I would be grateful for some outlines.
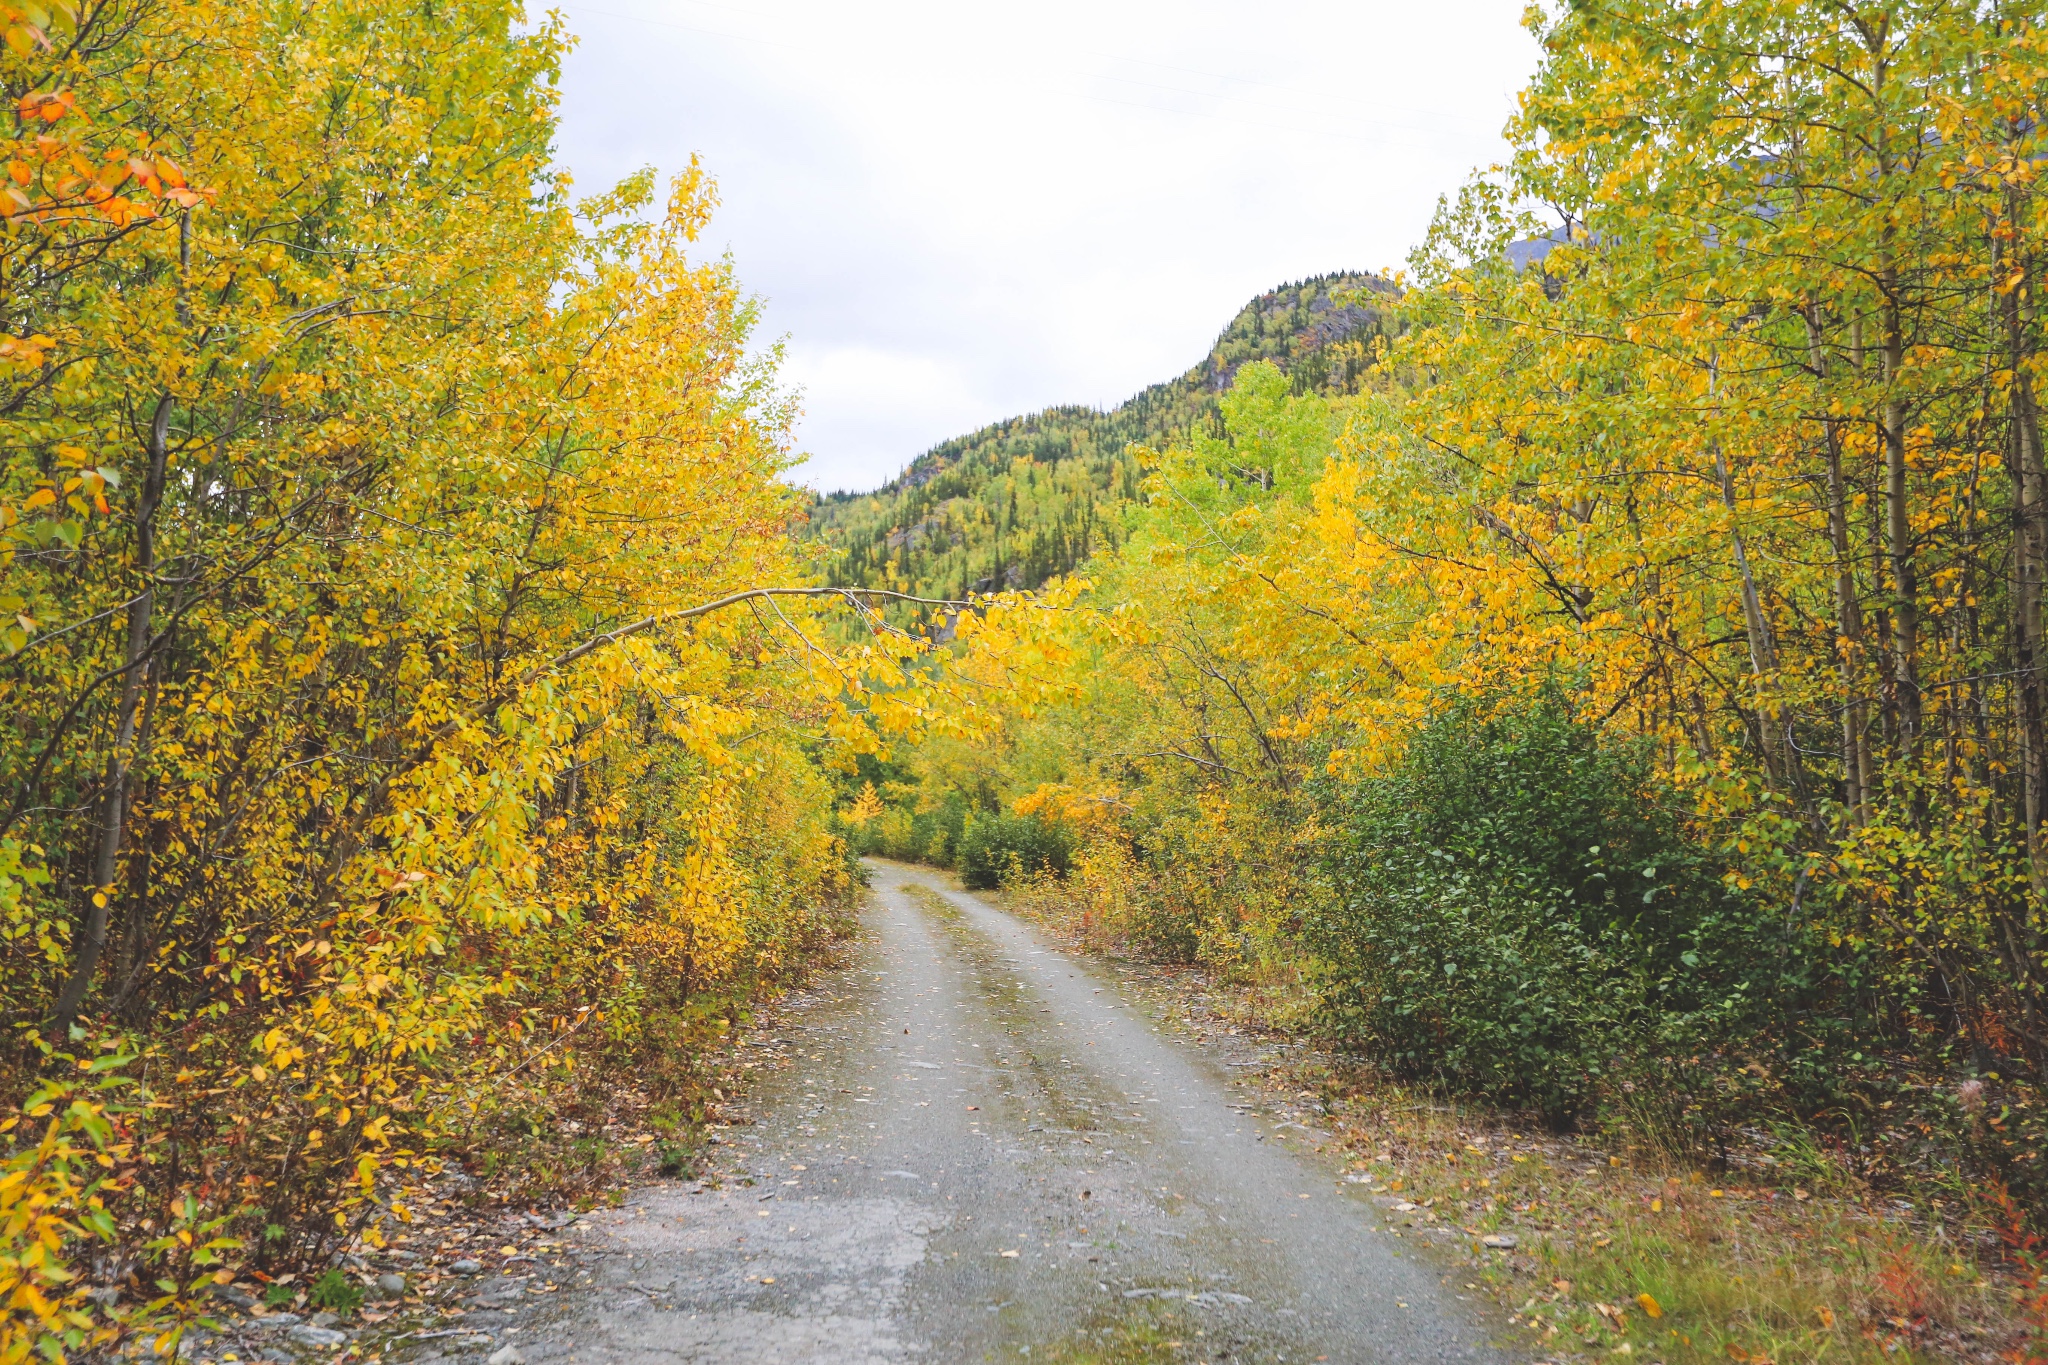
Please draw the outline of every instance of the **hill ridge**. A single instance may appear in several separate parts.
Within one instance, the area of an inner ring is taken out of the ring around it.
[[[1221,421],[1217,401],[1243,365],[1263,358],[1279,365],[1300,392],[1350,393],[1372,361],[1372,344],[1384,327],[1383,313],[1367,299],[1392,292],[1392,283],[1371,272],[1338,271],[1281,284],[1254,297],[1227,324],[1202,360],[1180,375],[1148,386],[1111,409],[1064,403],[991,423],[931,447],[872,493],[834,492],[816,500],[804,536],[817,542],[827,582],[843,586],[896,587],[931,596],[963,597],[970,591],[1036,587],[1121,539],[1115,505],[1137,495],[1138,469],[1126,450],[1133,444],[1157,446],[1184,439],[1198,425]]]

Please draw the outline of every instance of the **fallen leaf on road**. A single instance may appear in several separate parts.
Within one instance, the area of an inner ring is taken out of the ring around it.
[[[1004,1258],[1017,1258],[1020,1254],[1020,1250],[1011,1249],[1009,1250],[1000,1250],[999,1255]]]

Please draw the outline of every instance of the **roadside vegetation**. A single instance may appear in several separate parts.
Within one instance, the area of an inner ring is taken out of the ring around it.
[[[1248,1110],[1278,1121],[1273,1139],[1298,1148],[1351,1192],[1372,1198],[1387,1228],[1436,1263],[1452,1286],[1490,1295],[1518,1329],[1512,1336],[1533,1360],[1567,1361],[1636,1354],[1653,1361],[2008,1361],[2036,1359],[2041,1325],[2037,1259],[2020,1211],[1991,1204],[1958,1179],[1916,1200],[1860,1172],[1852,1157],[1789,1127],[1756,1131],[1753,1144],[1717,1163],[1630,1145],[1596,1129],[1566,1132],[1430,1084],[1407,1083],[1316,1035],[1305,983],[1273,973],[1259,980],[1189,964],[1163,963],[1088,933],[1081,907],[1056,879],[1015,881],[1004,901],[1067,941],[1102,952],[1126,991],[1169,1027],[1228,1066]],[[1180,1360],[1179,1333],[1140,1334],[1082,1360]]]
[[[8,177],[0,194],[0,839],[0,1362],[175,1344],[230,1278],[358,1292],[348,1261],[441,1204],[456,1169],[555,1198],[598,1188],[626,1130],[686,1165],[719,1038],[842,927],[861,851],[931,861],[1029,898],[1093,946],[1206,971],[1334,1059],[1319,1085],[1371,1176],[1439,1218],[1516,1227],[1513,1298],[1551,1349],[1765,1360],[2031,1353],[2036,1243],[2047,1217],[2048,458],[2040,428],[2048,28],[2024,5],[1628,0],[1531,10],[1543,62],[1512,126],[1513,158],[1449,196],[1403,279],[1329,277],[1274,296],[1131,431],[1075,413],[971,439],[932,481],[841,504],[820,548],[792,534],[811,501],[786,483],[792,413],[739,282],[695,246],[717,197],[700,168],[578,197],[551,157],[563,32],[505,0],[224,4],[214,0],[0,2]],[[1033,599],[880,603],[893,584],[954,596],[1074,569]],[[623,1124],[612,1100],[630,1079],[650,1108]]]
[[[1547,1187],[1613,1224],[1608,1253],[1558,1252],[1569,1314],[1625,1313],[1627,1334],[1558,1327],[1563,1348],[1790,1359],[2018,1351],[2047,1200],[2043,920],[2048,764],[2041,671],[2048,490],[2036,395],[2043,375],[2041,153],[2048,38],[2034,12],[2004,7],[1644,3],[1533,11],[1544,60],[1512,128],[1516,156],[1445,200],[1353,394],[1306,390],[1266,362],[1239,369],[1216,428],[1137,451],[1148,478],[1063,626],[1062,696],[1012,713],[1001,744],[933,742],[864,764],[843,787],[859,847],[961,867],[967,846],[1087,943],[1215,973],[1366,1076],[1365,1097],[1407,1095],[1613,1154],[1650,1182],[1639,1202],[1573,1180]],[[1668,1323],[1628,1304],[1684,1277]],[[1788,1265],[1808,1290],[1764,1292]]]
[[[7,122],[0,259],[0,1203],[0,1362],[152,1347],[168,1355],[227,1283],[328,1284],[333,1308],[367,1292],[353,1261],[443,1205],[458,1173],[473,1196],[565,1201],[603,1187],[631,1130],[687,1143],[716,1091],[704,1067],[754,995],[791,978],[844,925],[855,887],[827,770],[919,726],[977,724],[957,671],[1002,656],[1004,604],[985,603],[945,668],[855,596],[818,588],[789,533],[806,497],[786,482],[792,409],[731,267],[694,246],[717,194],[694,163],[663,187],[650,172],[580,197],[553,159],[563,29],[511,0],[333,0],[314,5],[172,0],[48,0],[0,6]],[[622,1121],[623,1089],[652,1112]]]

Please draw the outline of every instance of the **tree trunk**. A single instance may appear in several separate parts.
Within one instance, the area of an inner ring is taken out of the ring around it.
[[[2043,882],[2041,825],[2048,808],[2048,737],[2043,734],[2048,702],[2043,696],[2042,676],[2044,570],[2048,570],[2048,476],[2045,472],[2029,378],[2020,300],[2025,291],[2022,286],[2008,289],[2002,300],[2009,368],[2013,377],[2010,395],[2012,478],[2015,488],[2014,587],[2013,625],[2023,813],[2032,886],[2039,895]],[[2025,270],[2022,259],[2002,261],[1996,274],[2003,278],[2014,267]],[[2008,191],[2008,214],[2018,208]]]
[[[156,560],[154,522],[165,480],[172,398],[164,393],[156,403],[148,435],[145,476],[139,494],[136,521],[136,574],[140,587],[128,610],[122,688],[116,711],[114,743],[108,760],[93,862],[93,887],[83,930],[74,948],[70,974],[52,1011],[52,1026],[59,1029],[68,1024],[89,991],[105,948],[111,898],[114,893],[126,822],[129,780],[134,764],[137,721],[151,654]]]
[[[1888,298],[1885,305],[1884,374],[1887,390],[1881,415],[1885,456],[1885,495],[1888,551],[1892,579],[1894,667],[1903,744],[1909,753],[1917,752],[1922,726],[1922,704],[1917,669],[1919,623],[1917,573],[1909,514],[1905,438],[1907,407],[1898,390],[1904,347],[1897,299]],[[1888,288],[1896,284],[1896,271],[1885,269]]]
[[[1841,690],[1842,759],[1844,802],[1851,828],[1858,828],[1868,821],[1867,799],[1871,777],[1867,738],[1867,715],[1861,692],[1862,621],[1849,534],[1849,503],[1842,463],[1840,431],[1833,417],[1823,419],[1823,435],[1827,465],[1828,525],[1836,571],[1835,594],[1838,619],[1838,672]],[[1825,405],[1829,370],[1816,305],[1809,305],[1806,317],[1811,362],[1821,386]]]

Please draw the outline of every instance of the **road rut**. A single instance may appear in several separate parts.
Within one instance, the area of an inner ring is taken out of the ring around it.
[[[1476,1303],[1458,1298],[1437,1266],[1384,1231],[1379,1208],[1329,1166],[1282,1147],[1208,1058],[1156,1029],[1108,975],[931,871],[875,862],[863,953],[839,999],[777,1026],[797,1065],[763,1079],[755,1125],[730,1132],[715,1189],[663,1184],[585,1222],[582,1287],[564,1286],[511,1337],[526,1362],[970,1362],[974,1361],[1505,1362]]]

